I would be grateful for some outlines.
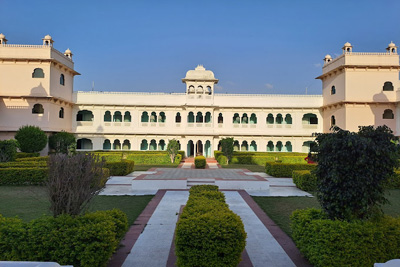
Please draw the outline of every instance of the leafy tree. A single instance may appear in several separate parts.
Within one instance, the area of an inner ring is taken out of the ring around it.
[[[177,154],[178,154],[179,148],[179,144],[177,140],[175,139],[171,139],[173,140],[170,140],[167,146],[167,151],[170,157],[171,161],[171,163],[173,163]]]
[[[60,132],[50,136],[49,139],[49,146],[50,148],[55,150],[56,153],[59,153],[68,154],[70,150],[76,142],[76,140],[73,134],[63,131]]]
[[[50,209],[55,217],[61,214],[79,215],[93,198],[100,193],[104,186],[107,179],[107,170],[103,168],[105,161],[100,159],[100,157],[93,154],[80,153],[70,156],[61,153],[50,155],[48,163],[49,171],[48,180],[46,184],[49,198],[51,205]]]
[[[19,146],[19,148],[22,152],[31,153],[39,152],[45,148],[47,143],[47,137],[45,133],[39,127],[26,125],[28,126],[24,126],[20,127],[15,136],[15,138],[18,142]]]
[[[4,141],[0,141],[0,162],[5,162],[14,161],[16,156],[17,150],[17,141],[15,140],[2,140]]]
[[[398,164],[399,149],[395,142],[399,140],[387,126],[380,126],[375,129],[371,126],[359,127],[359,133],[346,131],[334,126],[333,133],[317,134],[316,140],[316,144],[313,148],[318,164],[316,171],[318,192],[317,193],[318,199],[322,207],[331,219],[349,220],[356,219],[367,219],[376,215],[382,214],[381,206],[388,202],[384,194],[384,183],[393,173],[394,169]]]
[[[234,143],[234,139],[232,138],[224,138],[222,139],[221,140],[221,149],[223,154],[227,159],[227,164],[231,161],[233,154],[234,149],[233,147]]]

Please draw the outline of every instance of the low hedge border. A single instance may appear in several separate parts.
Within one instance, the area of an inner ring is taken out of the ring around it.
[[[43,217],[24,224],[19,218],[5,218],[0,215],[0,259],[8,261],[52,261],[57,262],[62,265],[85,266],[106,266],[107,262],[117,248],[119,241],[128,229],[127,217],[121,210],[115,210],[108,211],[100,211],[75,217],[68,215],[61,215],[57,217]]]
[[[241,254],[245,247],[246,241],[246,233],[244,230],[244,226],[239,216],[233,213],[225,202],[225,197],[223,193],[219,192],[217,186],[205,185],[200,185],[191,187],[188,202],[183,210],[176,227],[175,251],[177,258],[177,266],[237,266],[241,259]]]
[[[292,173],[293,181],[297,188],[298,188],[305,191],[316,191],[317,189],[317,179],[316,175],[311,173],[311,171],[307,170],[294,170]]]
[[[41,168],[47,168],[47,162],[45,161],[13,161],[15,162],[0,163],[0,168],[36,168],[34,167]]]
[[[194,160],[195,168],[198,169],[205,169],[206,165],[206,158],[203,156],[196,156]]]
[[[41,157],[29,157],[21,158],[17,158],[16,161],[47,161],[49,157],[48,156],[45,156]]]
[[[47,179],[48,175],[48,169],[46,168],[30,167],[32,168],[17,168],[13,167],[11,168],[0,168],[0,185],[43,185]]]
[[[124,159],[127,160],[133,160],[137,164],[143,164],[148,165],[152,164],[157,165],[164,165],[179,164],[182,159],[186,156],[184,151],[178,151],[178,154],[175,158],[174,163],[171,163],[170,157],[166,151],[93,151],[94,154],[104,158],[108,162],[118,162]],[[179,158],[178,155],[182,157]]]
[[[372,266],[377,262],[385,262],[392,259],[400,258],[400,218],[385,217],[381,219],[373,221],[361,221],[359,220],[350,222],[328,219],[324,213],[320,210],[314,209],[294,211],[291,217],[291,227],[293,232],[292,237],[299,249],[310,262],[313,266]]]
[[[130,160],[122,160],[118,162],[106,162],[104,165],[105,168],[109,169],[109,172],[111,176],[124,176],[129,174],[133,172],[134,170],[134,166],[135,162]]]
[[[267,162],[265,166],[265,170],[267,174],[276,177],[292,177],[292,172],[296,170],[310,170],[310,171],[315,169],[317,165],[315,164],[299,164],[283,163],[273,162],[271,163]]]
[[[251,164],[263,166],[268,162],[282,161],[282,163],[286,163],[307,164],[307,163],[304,159],[308,155],[304,153],[286,152],[234,152],[231,160],[229,164]],[[214,156],[217,161],[222,165],[226,165],[226,160],[220,159],[221,157],[225,157],[221,151],[214,151]]]
[[[40,155],[40,153],[38,152],[34,153],[18,152],[16,154],[16,158],[24,158],[35,157],[39,157]]]

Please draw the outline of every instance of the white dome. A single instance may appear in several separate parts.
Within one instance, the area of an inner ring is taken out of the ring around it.
[[[5,35],[1,33],[0,34],[0,39],[5,39]]]
[[[214,74],[212,71],[208,70],[205,69],[202,65],[198,65],[195,69],[196,70],[189,70],[186,74],[185,80],[215,80]]]
[[[387,46],[391,48],[396,47],[396,45],[392,42]]]
[[[325,59],[332,59],[332,58],[328,53],[325,57]]]
[[[344,48],[345,47],[351,46],[351,43],[347,42],[344,44]]]
[[[42,39],[47,40],[52,40],[52,37],[49,35],[47,35]]]
[[[64,54],[72,54],[71,50],[68,48],[69,49],[65,50]]]

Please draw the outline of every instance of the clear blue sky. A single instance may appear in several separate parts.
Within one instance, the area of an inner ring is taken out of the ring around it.
[[[385,49],[391,40],[400,46],[400,0],[377,1],[362,0],[308,1],[216,1],[100,1],[0,0],[0,32],[5,34],[11,44],[41,44],[44,35],[50,34],[55,41],[54,47],[62,52],[69,47],[74,54],[75,69],[83,75],[75,77],[75,90],[91,90],[91,82],[95,80],[95,89],[101,91],[184,92],[185,88],[180,79],[185,76],[186,71],[200,64],[213,71],[220,81],[217,92],[228,93],[304,94],[307,86],[309,94],[321,94],[321,81],[313,79],[321,73],[322,58],[328,53],[335,57],[341,53],[341,48],[346,41],[352,43],[354,51],[377,52]]]

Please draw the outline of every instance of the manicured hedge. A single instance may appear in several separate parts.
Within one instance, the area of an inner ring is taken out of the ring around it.
[[[117,210],[101,211],[86,214],[82,216],[74,217],[67,215],[61,215],[57,217],[43,217],[24,224],[19,218],[5,218],[0,215],[0,259],[8,261],[52,261],[57,262],[62,265],[85,266],[105,266],[115,250],[128,227],[126,215],[122,211]]]
[[[317,165],[315,164],[297,164],[283,163],[273,162],[271,163],[267,162],[265,166],[266,173],[272,176],[277,177],[292,177],[292,172],[295,170],[313,170],[315,169]]]
[[[40,153],[39,152],[33,153],[19,152],[16,154],[16,158],[23,158],[38,157],[40,156]]]
[[[237,266],[240,261],[241,254],[245,247],[246,241],[246,235],[243,224],[239,216],[233,213],[225,202],[225,198],[224,194],[218,191],[218,187],[207,185],[193,186],[190,190],[190,196],[177,224],[175,241],[176,247],[175,252],[177,256],[177,266]]]
[[[292,173],[293,181],[297,188],[298,188],[305,191],[316,191],[317,189],[317,177],[309,171],[307,170],[294,170]]]
[[[203,156],[196,156],[194,160],[195,168],[198,169],[204,169],[206,166],[206,158]]]
[[[16,161],[47,161],[49,157],[48,156],[45,156],[41,157],[31,157],[21,158],[17,158]]]
[[[152,165],[150,164],[159,165],[171,165],[179,164],[182,159],[185,155],[184,151],[177,151],[182,156],[180,159],[176,157],[174,163],[172,164],[169,156],[166,151],[93,151],[94,154],[104,158],[108,162],[119,162],[123,159],[129,160],[133,160],[137,164]]]
[[[104,166],[105,168],[109,169],[111,177],[112,176],[124,176],[134,171],[134,166],[135,162],[130,160],[122,160],[118,162],[106,162]]]
[[[0,168],[0,185],[42,185],[46,180],[48,176],[48,169],[46,168],[30,167],[32,168],[16,168]]]
[[[181,162],[182,158],[182,154],[177,154],[175,157],[174,162],[175,164],[179,164]]]
[[[291,225],[293,233],[292,237],[299,249],[310,262],[313,266],[372,266],[377,262],[385,262],[392,259],[400,258],[400,218],[385,217],[381,219],[373,221],[365,221],[357,220],[351,222],[327,219],[327,216],[321,210],[313,209],[298,210],[293,213],[291,217],[292,224]]]
[[[308,155],[304,153],[284,152],[237,152],[236,150],[233,154],[230,164],[251,164],[263,166],[268,162],[280,161],[284,163],[308,164],[304,159]],[[220,160],[220,157],[224,157],[222,151],[214,151],[214,157],[220,164],[225,165],[227,161]]]
[[[226,165],[227,159],[227,157],[223,155],[220,155],[217,159],[218,163],[221,165]]]
[[[36,167],[41,168],[47,168],[47,162],[45,161],[13,161],[15,162],[0,163],[0,168],[32,168]]]

